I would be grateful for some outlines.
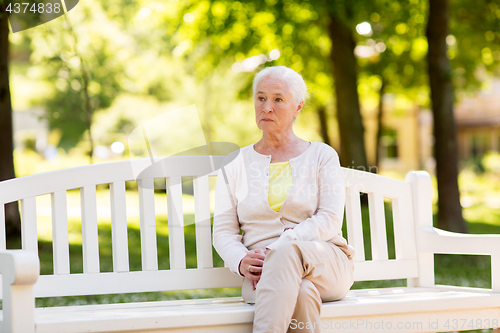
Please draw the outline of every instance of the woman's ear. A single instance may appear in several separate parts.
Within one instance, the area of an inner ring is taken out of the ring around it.
[[[303,100],[299,103],[298,108],[299,113],[302,109],[304,104],[304,100]]]
[[[297,107],[295,113],[295,117],[297,117],[300,112],[301,111],[303,107],[304,101],[302,100]]]

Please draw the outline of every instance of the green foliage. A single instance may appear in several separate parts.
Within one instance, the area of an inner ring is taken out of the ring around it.
[[[112,57],[119,52],[123,42],[112,28],[113,23],[102,19],[102,10],[97,2],[82,2],[80,11],[73,11],[62,20],[57,20],[43,26],[45,30],[42,35],[35,33],[31,34],[33,51],[31,55],[32,67],[37,69],[40,73],[39,79],[45,80],[51,84],[52,93],[47,96],[42,96],[38,102],[44,104],[51,129],[61,129],[62,135],[59,146],[67,149],[75,146],[82,138],[87,126],[84,89],[85,85],[85,77],[88,77],[88,93],[90,97],[90,106],[92,110],[101,109],[109,107],[116,94],[120,91],[123,83],[124,59],[117,61]]]
[[[212,67],[222,62],[240,62],[249,57],[260,55],[268,56],[273,49],[279,50],[281,55],[273,64],[278,65],[286,65],[302,73],[309,85],[314,99],[326,104],[331,96],[331,79],[329,79],[328,57],[330,49],[330,41],[325,30],[326,20],[311,3],[292,1],[254,1],[250,2],[186,1],[184,6],[179,10],[178,27],[174,41],[176,45],[173,52],[184,56],[193,66],[199,78],[212,74]],[[250,80],[252,76],[245,76],[244,80]]]
[[[499,157],[499,153],[489,153],[481,160],[475,160],[482,166],[482,170],[476,163],[470,163],[465,164],[458,179],[461,192],[461,202],[464,209],[464,216],[468,221],[474,223],[469,228],[478,227],[477,233],[483,233],[492,225],[497,225],[500,218],[500,186]]]
[[[477,1],[455,0],[451,2],[451,36],[448,37],[447,41],[449,48],[448,54],[452,62],[454,69],[454,85],[461,90],[470,91],[476,91],[484,79],[484,75],[478,75],[477,69],[486,70],[487,72],[499,74],[498,70],[500,63],[500,33],[498,28],[500,27],[500,4],[498,1],[484,0]]]
[[[378,91],[383,88],[385,93],[390,93],[427,108],[429,104],[425,58],[427,51],[427,42],[425,36],[425,17],[426,3],[422,1],[399,2],[389,1],[377,1],[375,11],[365,17],[372,27],[372,32],[370,36],[362,37],[356,46],[367,55],[359,57],[359,63],[362,69],[360,83],[362,87],[366,85],[374,91]],[[365,95],[369,95],[368,91]]]
[[[337,0],[333,1],[261,0],[238,2],[205,0],[162,3],[150,0],[133,1],[113,0],[102,3],[90,0],[80,3],[78,11],[72,11],[67,18],[60,18],[35,29],[30,29],[21,37],[10,37],[17,40],[12,51],[22,58],[26,51],[26,41],[32,39],[31,71],[41,73],[35,78],[48,84],[51,92],[44,95],[34,103],[46,105],[51,128],[62,130],[61,147],[70,148],[83,138],[85,127],[82,69],[89,71],[89,90],[93,111],[107,110],[117,96],[122,93],[153,97],[162,102],[178,101],[194,90],[200,95],[209,95],[218,90],[214,78],[228,72],[233,64],[252,56],[261,55],[268,57],[271,50],[280,50],[280,58],[260,65],[287,65],[301,72],[307,81],[311,95],[306,114],[318,106],[333,106],[333,82],[330,55],[331,44],[328,33],[329,15],[340,17],[353,31],[360,22],[369,22],[372,27],[372,36],[363,36],[355,33],[357,50],[371,50],[372,55],[357,57],[360,66],[359,91],[365,109],[374,108],[383,84],[385,93],[395,94],[401,110],[414,103],[426,107],[429,103],[425,60],[427,45],[424,30],[427,2],[415,0],[404,2],[390,0],[360,1]],[[473,88],[478,79],[474,74],[478,65],[492,72],[500,59],[498,25],[498,3],[483,0],[481,7],[468,0],[454,0],[452,4],[452,35],[449,39],[449,53],[455,68],[454,77],[456,86],[463,90]],[[239,97],[248,101],[252,72],[237,74]],[[186,77],[194,78],[195,90],[186,88]],[[218,117],[216,107],[212,106],[206,110]]]
[[[484,155],[483,160],[483,164],[485,168],[486,171],[489,172],[496,174],[500,174],[500,154],[497,152],[489,152]]]

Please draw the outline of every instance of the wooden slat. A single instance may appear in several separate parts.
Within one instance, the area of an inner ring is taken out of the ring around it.
[[[392,199],[392,215],[393,219],[394,239],[396,259],[402,259],[405,257],[405,253],[404,249],[405,245],[403,242],[404,238],[402,232],[406,227],[400,222],[402,221],[401,216],[401,208],[398,204],[398,199]]]
[[[103,163],[58,170],[9,180],[0,182],[0,203],[13,202],[24,198],[46,194],[69,189],[80,188],[89,184],[108,184],[117,181],[134,181],[138,179],[159,178],[174,176],[199,176],[211,173],[215,175],[226,156],[212,156],[209,160],[208,156],[173,156],[168,158],[161,158],[152,166],[150,158]],[[211,170],[210,161],[213,161],[215,170]]]
[[[129,259],[128,242],[127,229],[126,206],[125,183],[124,181],[120,182],[115,182],[110,184],[111,208],[112,238],[113,268],[113,272],[125,272],[129,271]]]
[[[355,248],[355,254],[354,259],[357,263],[365,260],[364,244],[363,235],[362,224],[361,209],[359,191],[352,187],[346,187],[346,219],[348,235],[348,243]]]
[[[67,207],[67,198],[66,191],[60,191],[51,194],[52,221],[53,255],[54,274],[70,274],[70,269],[69,249],[68,230]]]
[[[6,223],[5,216],[5,206],[4,204],[0,204],[0,250],[5,250],[6,248],[6,236],[5,221]]]
[[[241,287],[242,278],[233,274],[226,268],[207,269],[166,270],[149,272],[144,271],[121,273],[107,272],[96,274],[41,275],[35,285],[35,297],[49,297],[106,294],[133,292],[147,292],[173,290],[233,287]],[[418,265],[416,260],[389,260],[387,261],[368,261],[355,264],[354,275],[354,281],[397,279],[418,277]]]
[[[168,208],[168,219],[169,241],[169,247],[170,269],[186,269],[184,227],[182,196],[182,182],[181,177],[170,177],[166,179],[166,181]]]
[[[241,287],[243,279],[232,273],[226,268],[214,268],[212,269],[196,269],[174,270],[144,271],[133,271],[125,273],[105,272],[97,274],[42,275],[38,279],[34,287],[34,292],[36,297],[49,297],[106,294],[140,292],[172,291],[177,290],[234,287]]]
[[[142,269],[145,271],[158,270],[157,244],[156,233],[155,205],[154,202],[154,181],[150,178],[138,180],[139,201],[140,209],[140,223],[141,247]]]
[[[100,272],[99,261],[98,226],[97,223],[96,194],[96,185],[89,185],[81,188],[81,198],[82,220],[82,237],[83,259],[83,269],[84,273],[96,273]]]
[[[370,261],[355,263],[354,276],[355,281],[379,280],[400,279],[418,277],[418,265],[417,260],[398,260],[376,261]]]
[[[72,309],[61,313],[60,309],[48,308],[36,309],[36,333],[54,333],[111,332],[115,333],[120,332],[155,333],[161,332],[206,333],[252,333],[254,309],[238,297],[231,297],[223,298],[209,299],[192,299],[128,303],[87,305],[83,307],[76,306]],[[99,313],[99,320],[86,320],[93,317]]]
[[[198,268],[209,268],[213,267],[211,232],[210,210],[209,191],[209,180],[208,176],[203,176],[193,178],[193,185],[195,205],[195,217],[196,239],[197,265]]]
[[[370,224],[371,242],[372,248],[372,260],[378,261],[381,260],[388,260],[388,253],[387,238],[385,216],[384,205],[384,201],[383,196],[379,193],[368,193],[369,208]]]
[[[402,197],[404,198],[393,199],[392,203],[393,219],[396,255],[396,259],[417,259],[413,218],[413,209],[411,199]]]
[[[21,217],[22,239],[22,250],[28,250],[38,252],[37,226],[36,207],[36,197],[30,197],[21,200]]]
[[[360,191],[366,193],[380,193],[385,198],[393,199],[394,198],[400,197],[402,192],[407,190],[411,190],[410,186],[408,183],[395,179],[375,174],[370,172],[362,171],[351,168],[342,168],[342,173],[346,183],[350,187],[355,188]]]

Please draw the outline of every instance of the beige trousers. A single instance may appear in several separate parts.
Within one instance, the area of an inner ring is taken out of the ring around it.
[[[342,299],[347,293],[353,283],[353,275],[354,265],[353,261],[348,259],[344,252],[334,244],[321,241],[292,241],[281,245],[269,252],[264,262],[262,275],[254,292],[249,281],[246,277],[242,289],[243,298],[248,303],[255,303],[255,313],[253,325],[253,332],[279,333],[292,332],[321,332],[320,311],[322,302],[332,301]]]

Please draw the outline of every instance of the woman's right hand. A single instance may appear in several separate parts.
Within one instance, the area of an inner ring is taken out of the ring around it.
[[[256,249],[248,252],[243,258],[240,262],[239,269],[240,273],[249,279],[254,290],[260,278],[262,272],[262,268],[266,255],[266,251],[262,249]]]

